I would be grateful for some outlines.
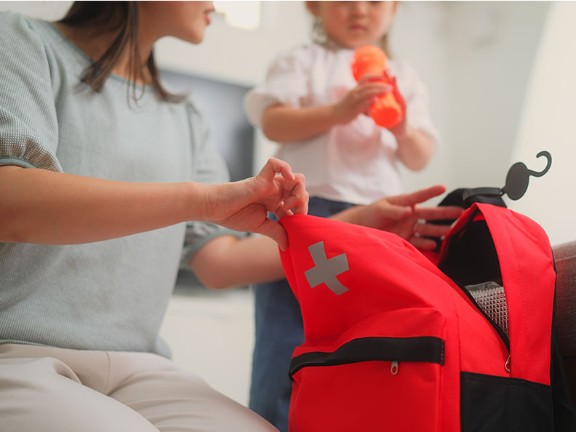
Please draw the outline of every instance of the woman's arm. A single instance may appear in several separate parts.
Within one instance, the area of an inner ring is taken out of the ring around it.
[[[190,220],[207,221],[240,231],[258,232],[269,236],[280,243],[281,248],[286,246],[285,232],[280,225],[267,219],[267,212],[272,211],[281,217],[287,214],[307,212],[307,198],[303,177],[293,174],[287,163],[271,158],[257,176],[238,182],[210,185],[189,182],[175,183],[144,183],[113,181],[54,172],[48,170],[10,166],[0,166],[0,242],[17,242],[55,244],[73,244],[105,240],[152,230]]]
[[[186,216],[190,211],[188,203],[192,196],[202,193],[192,184],[169,184],[135,183],[111,181],[60,173],[42,169],[24,168],[13,166],[2,166],[0,173],[0,242],[14,242],[56,244],[71,244],[105,240],[160,228],[186,220]]]

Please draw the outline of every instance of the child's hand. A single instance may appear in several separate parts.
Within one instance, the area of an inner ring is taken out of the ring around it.
[[[238,182],[211,186],[209,199],[210,205],[207,211],[207,220],[238,231],[256,232],[270,237],[277,242],[282,249],[287,248],[287,238],[283,226],[267,218],[267,212],[274,212],[279,218],[297,213],[307,213],[308,207],[308,194],[305,188],[305,182],[303,174],[294,174],[288,163],[271,157],[257,176]]]
[[[353,120],[360,114],[367,114],[376,97],[392,90],[390,86],[382,82],[382,77],[366,75],[358,82],[358,85],[347,93],[342,100],[334,105],[333,113],[334,119],[337,124],[346,124]]]
[[[455,219],[459,217],[463,211],[461,207],[445,206],[428,207],[419,205],[424,202],[445,192],[446,188],[442,184],[415,191],[415,192],[383,198],[367,205],[356,206],[337,214],[335,218],[348,222],[394,233],[409,241],[415,246],[423,250],[430,250],[436,248],[436,242],[429,237],[442,238],[451,227],[444,225],[437,225],[429,222],[434,220]]]

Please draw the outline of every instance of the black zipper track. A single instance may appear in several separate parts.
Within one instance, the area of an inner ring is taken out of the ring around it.
[[[310,366],[334,366],[369,361],[399,361],[435,363],[443,365],[445,358],[445,343],[441,338],[424,336],[420,337],[397,338],[389,337],[368,337],[355,339],[343,345],[333,352],[310,352],[302,354],[292,359],[289,373],[292,377],[298,370]]]

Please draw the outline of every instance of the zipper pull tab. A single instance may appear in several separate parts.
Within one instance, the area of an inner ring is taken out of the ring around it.
[[[511,373],[511,356],[509,355],[506,361],[504,366],[505,370],[509,373]]]
[[[399,370],[399,362],[397,361],[392,361],[391,364],[391,369],[390,371],[392,375],[397,375]]]

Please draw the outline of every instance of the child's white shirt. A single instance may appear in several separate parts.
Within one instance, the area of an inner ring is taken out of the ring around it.
[[[334,127],[327,132],[307,140],[279,145],[276,157],[289,162],[294,171],[305,174],[308,193],[313,196],[359,204],[367,204],[385,196],[395,195],[402,192],[401,176],[398,167],[399,160],[396,155],[397,143],[392,133],[376,125],[372,119],[365,115],[360,115],[350,123]],[[264,110],[270,105],[283,104],[297,108],[332,104],[342,99],[345,94],[357,85],[351,70],[354,51],[347,49],[331,49],[315,44],[295,48],[279,55],[269,67],[265,82],[250,91],[245,97],[245,109],[251,122],[260,128]],[[390,59],[388,73],[397,79],[399,90],[407,103],[407,119],[409,127],[420,129],[429,135],[437,147],[441,140],[429,113],[427,89],[413,68],[404,62]]]

